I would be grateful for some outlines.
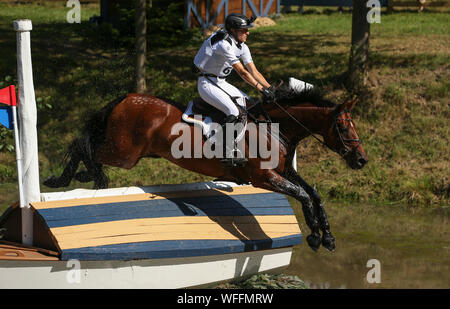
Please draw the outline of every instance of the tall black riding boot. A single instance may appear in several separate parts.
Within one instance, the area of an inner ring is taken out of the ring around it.
[[[237,144],[234,136],[234,130],[232,137],[227,136],[227,132],[226,128],[227,122],[234,125],[239,123],[239,119],[235,115],[230,115],[225,118],[224,122],[226,122],[222,125],[223,139],[223,157],[221,160],[222,164],[226,167],[241,167],[245,166],[245,165],[248,160],[244,157],[236,157],[241,151],[237,148]],[[227,145],[228,138],[233,139],[232,145]]]

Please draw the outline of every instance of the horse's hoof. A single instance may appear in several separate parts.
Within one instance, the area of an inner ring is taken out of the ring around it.
[[[317,251],[319,249],[321,241],[320,240],[320,235],[312,234],[311,234],[306,238],[309,246],[315,251]]]
[[[56,176],[52,175],[45,180],[43,182],[44,185],[51,188],[57,188],[59,187],[58,182],[58,178]]]
[[[330,234],[324,234],[322,238],[322,246],[327,250],[331,252],[335,250],[335,238]]]
[[[91,181],[94,179],[88,171],[82,171],[75,174],[74,179],[82,183],[86,183]]]

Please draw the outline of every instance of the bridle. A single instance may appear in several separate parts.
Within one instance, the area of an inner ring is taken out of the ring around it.
[[[332,149],[329,145],[328,147],[334,151],[338,153],[344,158],[351,152],[353,151],[362,144],[362,142],[359,138],[357,139],[347,139],[343,138],[337,122],[339,120],[351,122],[349,123],[354,126],[353,121],[351,118],[338,118],[340,115],[348,113],[348,109],[343,109],[345,110],[335,115],[334,121],[332,126],[335,127],[338,137],[339,135],[339,140],[340,140],[343,147],[342,146],[339,150],[335,149]],[[357,143],[353,147],[349,147],[348,143]]]
[[[352,122],[350,123],[354,124],[351,118],[338,118],[341,114],[345,114],[349,111],[347,109],[335,115],[333,122],[332,127],[334,127],[341,142],[342,146],[339,150],[329,145],[324,141],[319,138],[308,128],[298,120],[294,117],[284,108],[278,103],[276,99],[272,101],[280,109],[305,130],[314,138],[322,144],[340,155],[344,158],[350,153],[355,150],[358,146],[362,144],[362,141],[359,139],[349,139],[343,138],[337,122],[339,120]],[[354,142],[358,143],[351,148],[347,143],[356,143]]]

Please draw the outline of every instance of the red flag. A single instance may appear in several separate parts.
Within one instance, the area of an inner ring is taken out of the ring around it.
[[[12,106],[16,106],[16,98],[15,87],[16,86],[12,85],[5,88],[1,89],[0,90],[0,103],[3,103]]]

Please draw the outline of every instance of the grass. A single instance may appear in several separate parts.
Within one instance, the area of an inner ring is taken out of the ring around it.
[[[352,114],[370,162],[362,171],[351,171],[336,154],[330,152],[311,139],[305,140],[298,148],[299,170],[304,179],[316,186],[324,199],[350,203],[359,202],[405,204],[415,207],[449,207],[449,102],[448,97],[450,82],[449,62],[450,31],[449,14],[442,12],[382,14],[381,23],[371,26],[371,49],[368,88],[372,95],[358,104]],[[133,51],[93,42],[96,37],[94,26],[86,23],[90,16],[99,14],[99,7],[82,7],[82,24],[69,24],[64,21],[68,9],[63,6],[11,5],[0,4],[0,58],[0,81],[16,76],[15,35],[11,22],[20,17],[33,19],[32,44],[34,80],[37,97],[45,102],[38,112],[39,155],[41,179],[61,172],[60,162],[71,140],[78,134],[86,114],[100,108],[120,94],[132,91],[134,66]],[[348,96],[342,78],[347,70],[351,32],[351,14],[326,14],[288,14],[277,20],[277,26],[251,30],[248,43],[257,66],[271,82],[290,76],[308,81],[325,89],[328,97],[338,103]],[[187,103],[196,94],[196,77],[190,70],[192,60],[202,40],[199,35],[190,40],[169,48],[161,48],[150,40],[147,73],[150,93]],[[210,178],[184,170],[162,159],[144,159],[130,171],[111,168],[107,170],[112,186],[145,185],[209,180]],[[0,154],[0,212],[15,201],[15,173],[14,153],[3,150]],[[233,73],[229,81],[253,96],[258,94]],[[90,188],[92,184],[82,184],[74,181],[70,188]],[[12,134],[5,141],[12,142]]]

